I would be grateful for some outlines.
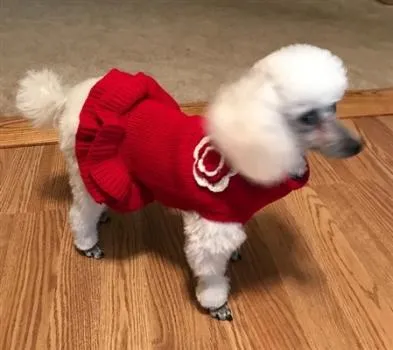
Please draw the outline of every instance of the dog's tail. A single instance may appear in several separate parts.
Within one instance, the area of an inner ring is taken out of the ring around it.
[[[52,71],[47,69],[39,71],[28,71],[25,77],[20,80],[16,98],[16,105],[23,117],[30,120],[35,127],[45,127],[56,126],[59,117],[63,110],[66,100],[66,89],[61,83],[60,77]]]

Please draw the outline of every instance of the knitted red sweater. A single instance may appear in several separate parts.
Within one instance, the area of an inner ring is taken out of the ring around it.
[[[188,211],[195,211],[208,219],[221,222],[235,222],[244,223],[257,211],[272,202],[303,186],[308,181],[309,171],[300,179],[288,179],[279,185],[269,188],[259,186],[250,182],[230,169],[212,144],[204,129],[204,119],[200,116],[187,117],[180,109],[178,104],[150,77],[141,73],[132,75],[113,69],[92,88],[80,114],[80,122],[76,137],[76,155],[82,179],[88,191],[96,202],[105,204],[117,211],[133,211],[141,208],[152,201],[156,200],[168,206]]]

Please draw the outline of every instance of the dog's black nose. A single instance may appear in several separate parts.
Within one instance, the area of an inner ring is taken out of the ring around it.
[[[346,142],[345,151],[345,152],[347,155],[348,156],[354,156],[358,154],[362,151],[364,144],[362,140],[353,139],[351,138]]]

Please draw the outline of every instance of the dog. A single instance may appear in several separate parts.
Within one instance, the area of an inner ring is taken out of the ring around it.
[[[105,76],[88,79],[72,87],[63,86],[58,75],[49,70],[31,71],[19,82],[16,104],[21,113],[37,127],[55,126],[59,132],[61,149],[67,162],[73,197],[69,218],[76,248],[88,257],[100,258],[104,255],[98,244],[97,224],[107,207],[126,212],[139,209],[154,199],[182,211],[186,238],[185,253],[189,264],[198,281],[196,289],[197,301],[218,320],[232,320],[232,312],[227,302],[229,293],[229,281],[225,274],[228,261],[239,256],[238,250],[246,238],[243,225],[253,214],[266,205],[301,187],[307,182],[309,171],[306,155],[308,151],[316,151],[328,157],[345,158],[357,155],[362,149],[363,143],[359,136],[344,127],[336,117],[336,105],[342,98],[348,86],[346,69],[341,59],[325,49],[306,44],[292,44],[273,52],[260,60],[236,80],[223,85],[207,107],[205,116],[185,116],[178,105],[154,79],[142,73],[132,75],[114,69]]]

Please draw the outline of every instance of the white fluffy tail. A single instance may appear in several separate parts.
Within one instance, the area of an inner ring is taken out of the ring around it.
[[[50,70],[46,69],[39,71],[28,71],[26,75],[19,83],[19,87],[16,98],[16,105],[24,117],[30,120],[35,127],[47,127],[56,126],[58,118],[63,109],[66,99],[65,90],[61,83],[60,78],[57,74]]]

